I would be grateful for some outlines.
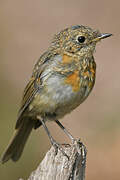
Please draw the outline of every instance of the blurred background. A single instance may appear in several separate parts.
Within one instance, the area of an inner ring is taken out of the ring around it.
[[[99,1],[79,0],[74,1],[72,0],[61,1],[51,0],[35,0],[37,1],[29,0],[10,0],[1,0],[0,5],[0,155],[2,154],[8,143],[12,135],[14,128],[23,90],[31,75],[34,64],[41,54],[47,49],[54,34],[69,26],[79,24],[86,25],[99,30],[104,33],[111,33],[115,35],[97,44],[96,52],[94,56],[97,63],[97,74],[95,87],[86,101],[70,114],[60,121],[71,132],[74,137],[79,137],[87,147],[88,151],[87,157],[86,180],[107,180],[119,180],[120,178],[120,57],[120,25],[119,21],[120,13],[120,2],[116,0],[103,0]],[[33,131],[27,143],[22,156],[18,162],[14,163],[11,161],[3,165],[0,164],[0,180],[18,180],[19,177],[26,179],[34,169],[36,169],[39,164],[50,147],[50,143],[43,127],[41,127],[35,131]],[[61,143],[70,142],[59,128],[52,122],[47,124],[56,140]]]

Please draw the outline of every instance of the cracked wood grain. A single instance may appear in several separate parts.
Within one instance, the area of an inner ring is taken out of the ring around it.
[[[67,144],[62,145],[64,152],[69,156],[69,160],[66,156],[65,157],[59,149],[57,153],[56,154],[55,148],[52,146],[51,148],[46,154],[44,158],[35,171],[33,171],[28,179],[29,180],[85,180],[85,173],[86,161],[86,157],[87,151],[84,145],[78,140],[79,141],[75,141],[74,144],[69,145]],[[20,179],[18,180],[22,180],[24,179]]]

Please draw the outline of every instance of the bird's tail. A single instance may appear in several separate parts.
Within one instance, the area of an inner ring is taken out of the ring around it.
[[[26,118],[19,127],[20,128],[16,129],[12,139],[9,144],[7,148],[2,157],[1,162],[4,163],[10,159],[14,160],[12,161],[17,161],[20,157],[22,153],[26,142],[35,124],[34,121],[30,120],[31,119]]]

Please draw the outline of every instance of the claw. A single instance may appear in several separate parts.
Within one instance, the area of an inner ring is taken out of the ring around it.
[[[78,144],[80,141],[80,139],[78,140],[74,138],[72,140],[72,144]]]
[[[75,138],[74,140],[74,144],[78,153],[82,155],[83,158],[83,160],[86,156],[87,151],[86,148],[80,140],[81,139],[76,140]]]
[[[61,145],[58,143],[53,139],[52,138],[51,142],[55,149],[56,156],[58,152],[58,148],[62,153],[62,154],[68,158],[69,161],[69,157],[64,151],[62,145]]]

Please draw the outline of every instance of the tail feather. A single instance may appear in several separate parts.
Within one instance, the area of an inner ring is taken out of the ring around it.
[[[12,139],[9,144],[7,148],[2,157],[1,162],[4,163],[8,161],[10,159],[14,160],[12,161],[17,161],[20,157],[22,153],[26,142],[33,128],[35,123],[34,122],[34,121],[27,119],[25,119],[22,124],[18,129],[16,129]]]

